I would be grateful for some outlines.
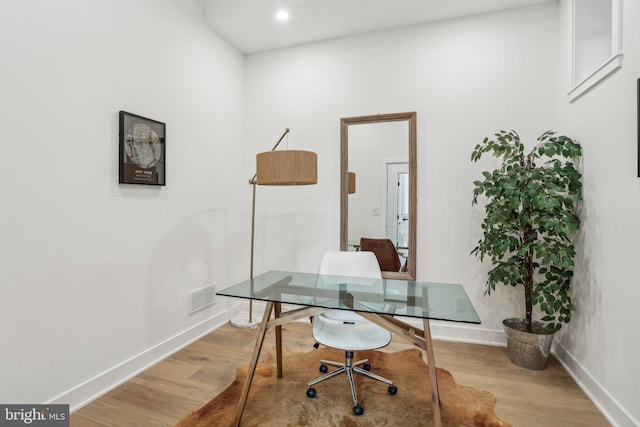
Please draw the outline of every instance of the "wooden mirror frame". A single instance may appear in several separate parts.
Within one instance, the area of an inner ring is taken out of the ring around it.
[[[340,215],[341,219],[340,240],[340,249],[346,252],[348,241],[348,131],[350,125],[403,121],[407,121],[409,128],[409,139],[408,143],[409,165],[409,240],[407,272],[396,272],[382,271],[383,278],[416,280],[416,242],[417,178],[417,139],[416,112],[406,112],[404,113],[394,113],[342,118],[340,131],[341,147],[340,178]]]

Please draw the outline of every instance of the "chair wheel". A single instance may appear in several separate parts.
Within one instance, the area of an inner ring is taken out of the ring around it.
[[[308,388],[306,393],[307,397],[312,398],[316,396],[316,390],[314,388],[310,387],[311,388]]]
[[[355,415],[359,416],[363,414],[364,413],[364,409],[359,405],[357,405],[353,407],[353,411]]]
[[[328,370],[328,366],[325,364],[321,364],[319,368],[319,371],[322,373],[326,373]]]
[[[397,387],[393,385],[389,385],[388,389],[388,393],[392,395],[395,395],[397,392]]]
[[[370,371],[371,369],[371,365],[368,363],[364,363],[363,365],[363,369],[367,371]]]

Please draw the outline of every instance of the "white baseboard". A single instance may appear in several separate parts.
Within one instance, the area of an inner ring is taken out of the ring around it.
[[[506,336],[503,330],[492,330],[469,325],[471,324],[432,320],[430,323],[432,338],[438,340],[453,341],[496,346],[506,346]],[[410,325],[423,330],[423,324],[422,319],[402,316],[396,316],[401,320]],[[265,305],[261,302],[254,305],[254,313],[263,313]],[[282,308],[284,312],[297,306],[284,304]],[[302,321],[307,321],[303,318]]]
[[[492,330],[470,325],[470,324],[430,320],[431,335],[434,340],[452,341],[486,345],[497,346],[506,346],[506,337],[503,330]],[[423,325],[422,319],[400,317],[404,322],[422,329]]]
[[[640,426],[640,422],[633,419],[605,389],[589,373],[573,356],[560,345],[554,345],[552,352],[557,359],[564,367],[578,385],[592,401],[610,423],[616,427],[635,427]]]
[[[47,403],[53,404],[62,403],[70,405],[70,412],[74,412],[89,403],[129,380],[153,365],[217,328],[229,320],[229,314],[226,310],[222,313],[218,313],[211,317],[133,357],[73,388],[61,394]]]
[[[70,405],[70,411],[73,412],[129,380],[151,366],[221,326],[242,310],[246,310],[249,304],[241,302],[225,310],[104,372],[64,393],[46,403],[64,403]],[[578,361],[561,346],[555,345],[552,352],[580,387],[584,391],[613,426],[620,427],[634,427],[639,425],[583,367]],[[503,330],[492,330],[460,323],[437,321],[430,321],[431,336],[437,340],[456,341],[495,346],[506,346],[506,338]],[[422,330],[422,319],[403,317],[403,321]],[[254,313],[261,315],[265,307],[264,303],[254,303]]]
[[[640,422],[633,419],[589,373],[565,349],[558,345],[554,345],[552,352],[574,380],[614,427],[635,427],[640,426]],[[466,324],[431,320],[430,327],[433,339],[437,340],[454,341],[502,347],[506,346],[506,335],[503,330],[492,330]],[[402,317],[403,321],[418,328],[423,329],[422,319]],[[261,306],[257,310],[263,311],[265,306]]]

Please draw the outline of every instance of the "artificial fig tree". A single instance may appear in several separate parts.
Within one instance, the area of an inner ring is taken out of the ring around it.
[[[482,225],[483,235],[471,253],[482,261],[486,257],[490,259],[492,267],[488,274],[485,294],[491,294],[498,284],[524,287],[525,327],[527,332],[537,332],[532,329],[532,309],[537,306],[543,315],[540,320],[546,324],[546,332],[555,332],[571,320],[572,313],[576,308],[572,303],[569,293],[573,275],[575,251],[572,240],[580,226],[580,220],[576,213],[576,205],[581,199],[582,186],[581,175],[574,162],[582,156],[581,146],[572,139],[547,131],[537,138],[538,143],[527,154],[517,132],[500,130],[493,139],[486,138],[472,150],[471,161],[476,162],[486,153],[502,160],[501,166],[490,172],[482,172],[484,179],[474,182],[473,199],[472,204],[477,204],[481,196],[486,197],[485,216]]]

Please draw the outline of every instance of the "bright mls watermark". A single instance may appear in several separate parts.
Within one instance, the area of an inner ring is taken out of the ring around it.
[[[69,405],[63,404],[41,405],[20,405],[14,404],[6,405],[0,404],[0,427],[26,426],[47,427],[69,427]]]

